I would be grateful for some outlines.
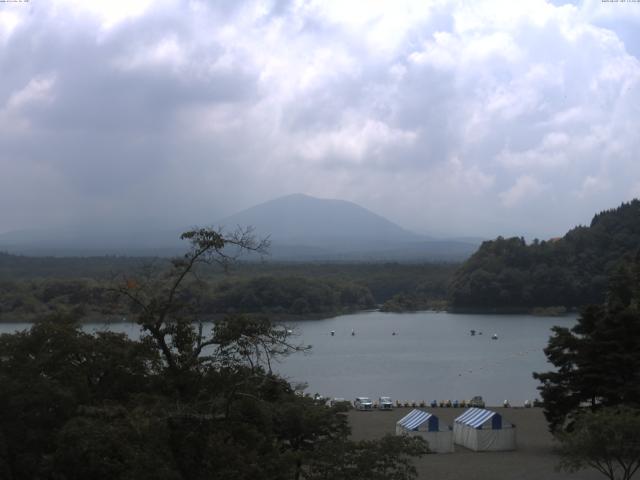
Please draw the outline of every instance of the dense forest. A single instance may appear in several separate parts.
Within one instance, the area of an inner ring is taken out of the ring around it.
[[[622,263],[635,253],[640,245],[640,200],[634,200],[619,207],[595,215],[590,225],[577,227],[568,232],[564,237],[547,241],[535,240],[528,245],[523,238],[498,238],[493,241],[484,242],[476,253],[458,269],[450,286],[449,299],[451,309],[461,311],[467,309],[500,309],[527,310],[535,308],[554,307],[576,308],[588,304],[603,302],[609,275]]]
[[[199,311],[207,317],[230,313],[260,313],[302,318],[310,316],[337,314],[384,305],[383,309],[396,311],[423,309],[430,305],[441,305],[446,298],[447,288],[457,265],[444,263],[407,264],[397,263],[302,263],[244,262],[235,264],[226,272],[204,264],[198,271],[198,279],[187,283],[200,300]],[[159,274],[171,267],[170,260],[162,258],[126,257],[97,257],[75,258],[35,257],[0,254],[0,321],[29,321],[45,315],[57,313],[70,313],[87,321],[118,320],[136,313],[135,309],[114,292],[113,287],[124,277],[134,279]]]

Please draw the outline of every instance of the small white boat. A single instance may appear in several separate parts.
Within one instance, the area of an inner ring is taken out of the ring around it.
[[[494,333],[491,338],[494,340],[497,340],[498,339],[498,335],[495,333]]]
[[[333,336],[335,335],[335,331],[333,329],[331,332],[330,330],[330,335]]]

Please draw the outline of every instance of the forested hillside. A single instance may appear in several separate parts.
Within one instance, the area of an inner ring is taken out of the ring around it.
[[[205,265],[198,271],[199,284],[192,286],[201,299],[199,310],[203,315],[210,316],[229,313],[260,313],[301,317],[338,314],[356,310],[372,308],[393,299],[389,310],[425,308],[425,302],[443,302],[446,297],[446,289],[456,268],[456,264],[436,263],[411,264],[391,263],[308,263],[247,262],[235,264],[227,273]],[[16,256],[0,253],[0,322],[28,321],[54,313],[72,313],[85,321],[110,321],[130,316],[134,311],[113,292],[113,285],[123,277],[136,278],[154,273],[159,274],[171,266],[167,259],[146,257],[71,257],[65,258]],[[405,306],[406,298],[412,298],[413,304]]]
[[[589,226],[579,226],[569,231],[563,238],[546,241],[537,241],[527,244],[523,238],[498,238],[493,241],[484,242],[476,253],[457,270],[449,290],[450,307],[454,310],[475,309],[529,309],[540,307],[563,306],[569,308],[595,303],[602,303],[607,285],[607,277],[626,257],[634,254],[640,246],[640,201],[636,199],[615,209],[604,211],[596,215]]]

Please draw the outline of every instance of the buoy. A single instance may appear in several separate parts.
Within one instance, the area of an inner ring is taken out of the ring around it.
[[[333,329],[330,333],[331,336],[334,336],[335,335],[335,331]]]
[[[396,334],[396,333],[394,330],[392,333],[392,336],[395,336]]]
[[[355,336],[355,332],[352,328],[351,335],[354,336]]]

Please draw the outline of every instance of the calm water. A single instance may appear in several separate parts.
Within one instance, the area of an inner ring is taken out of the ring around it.
[[[310,354],[291,357],[280,365],[280,371],[293,381],[308,381],[310,393],[344,397],[348,399],[363,395],[376,398],[381,395],[389,395],[401,401],[468,399],[475,395],[482,395],[488,403],[495,405],[509,399],[514,406],[539,396],[536,388],[538,384],[531,376],[532,371],[544,371],[551,369],[542,350],[547,345],[552,325],[572,326],[576,317],[553,318],[522,315],[469,315],[428,312],[398,314],[375,312],[367,312],[313,322],[297,323],[300,342],[314,346]],[[470,336],[470,329],[482,331],[483,335]],[[498,340],[490,339],[493,332],[499,336]],[[335,337],[330,335],[330,330],[335,330]],[[357,335],[351,337],[352,328]]]
[[[375,312],[364,312],[321,320],[292,323],[299,343],[312,345],[311,353],[292,355],[275,367],[292,382],[308,382],[308,392],[351,399],[357,396],[377,397],[385,394],[402,401],[467,399],[480,394],[490,404],[496,405],[508,398],[514,406],[539,396],[531,372],[551,369],[542,351],[546,345],[553,325],[572,326],[576,317],[551,318],[522,315],[470,315],[427,312],[398,314]],[[129,324],[116,324],[108,327],[137,338],[138,326]],[[0,324],[0,332],[8,332],[29,327],[24,324]],[[92,324],[85,327],[89,331],[104,329],[104,325]],[[482,331],[483,335],[470,336],[470,329]],[[498,340],[490,339],[493,332],[499,336]],[[335,329],[335,337],[329,334]]]

